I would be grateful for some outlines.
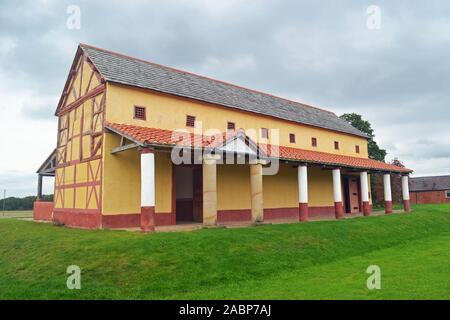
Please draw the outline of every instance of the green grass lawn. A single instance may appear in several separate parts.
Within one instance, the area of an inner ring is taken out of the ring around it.
[[[301,224],[273,225],[231,229],[206,229],[189,232],[145,234],[122,231],[96,231],[80,230],[12,219],[0,219],[0,299],[30,298],[47,299],[120,299],[351,299],[450,299],[450,205],[414,206],[414,212],[385,216],[356,218],[339,221],[324,221]],[[66,289],[66,267],[76,264],[82,268],[81,290]],[[381,290],[368,290],[366,286],[368,265],[378,265],[381,269]]]

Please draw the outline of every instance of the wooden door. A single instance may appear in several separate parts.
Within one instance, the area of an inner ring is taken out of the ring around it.
[[[359,186],[358,179],[354,177],[350,177],[349,180],[349,194],[350,212],[352,213],[356,213],[361,212],[359,205]]]

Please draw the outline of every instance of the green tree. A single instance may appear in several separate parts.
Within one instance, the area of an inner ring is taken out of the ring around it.
[[[3,202],[5,202],[5,210],[9,211],[10,210],[32,210],[34,201],[36,201],[36,196],[29,196],[21,198],[13,197],[9,197],[5,199],[1,199],[0,202],[0,211],[3,210]],[[43,195],[42,201],[53,201],[53,195]]]
[[[347,113],[340,116],[340,118],[346,121],[359,130],[368,135],[368,150],[369,158],[384,162],[386,157],[387,153],[385,149],[381,149],[378,145],[374,140],[375,136],[374,131],[369,121],[363,119],[361,115],[354,113]]]
[[[368,152],[369,158],[376,160],[385,162],[385,160],[387,153],[385,149],[381,149],[378,145],[374,140],[375,136],[374,131],[369,121],[363,119],[361,115],[354,113],[347,113],[340,116],[340,118],[348,122],[354,127],[367,134],[368,138]],[[377,184],[380,178],[378,174],[372,174],[370,179],[372,199],[373,204],[377,204],[381,203],[381,196],[378,195],[377,190]]]

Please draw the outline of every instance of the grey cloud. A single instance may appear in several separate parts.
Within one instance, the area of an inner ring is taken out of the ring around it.
[[[36,195],[37,189],[37,175],[33,172],[13,171],[5,172],[0,175],[0,194],[3,199],[3,191],[6,190],[6,196],[21,196]],[[43,190],[44,194],[53,194],[54,177],[46,177],[43,181]]]

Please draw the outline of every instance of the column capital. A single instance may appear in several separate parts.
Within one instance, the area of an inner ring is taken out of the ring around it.
[[[207,153],[205,154],[203,154],[202,157],[203,160],[220,160],[220,155]]]
[[[213,165],[216,164],[217,161],[221,159],[220,155],[206,153],[202,155],[202,160],[203,164],[209,165]]]
[[[141,147],[140,146],[139,151],[142,154],[153,153],[155,152],[154,148],[150,147]]]
[[[258,165],[256,164],[263,165],[267,165],[269,161],[266,159],[251,159],[249,162],[250,165]]]

